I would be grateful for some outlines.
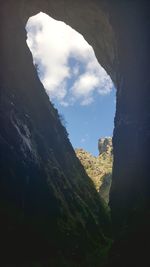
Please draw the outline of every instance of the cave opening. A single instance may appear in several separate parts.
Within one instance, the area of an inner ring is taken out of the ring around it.
[[[40,13],[30,18],[29,19],[26,26],[27,34],[27,42],[33,57],[33,62],[37,70],[40,79],[50,99],[58,109],[61,115],[62,121],[66,125],[70,138],[72,144],[74,148],[82,146],[95,156],[98,154],[96,139],[107,136],[112,136],[113,130],[113,123],[115,111],[115,87],[110,77],[98,62],[93,49],[86,41],[83,36],[62,21],[58,21],[41,12]],[[92,135],[87,134],[91,128],[92,132]]]
[[[56,18],[64,21],[83,34],[93,47],[98,59],[110,75],[117,86],[117,110],[115,118],[114,143],[114,167],[110,203],[114,235],[114,239],[109,266],[149,266],[149,227],[150,223],[149,216],[150,191],[149,182],[149,146],[150,142],[149,79],[149,7],[148,1],[100,1],[94,0],[80,1],[36,1],[2,1],[1,10],[1,74],[0,115],[1,125],[0,129],[1,203],[1,245],[2,249],[1,266],[11,265],[30,266],[34,265],[41,266],[79,266],[82,261],[81,266],[103,266],[98,258],[101,251],[106,251],[109,222],[107,215],[99,198],[84,171],[80,172],[82,168],[66,136],[60,134],[61,124],[53,114],[53,109],[33,67],[32,57],[26,45],[26,37],[25,26],[28,18],[42,10]],[[65,83],[61,82],[60,92],[57,87],[58,100],[49,94],[51,101],[58,106],[59,112],[65,115],[71,140],[70,123],[66,115],[59,108],[63,108],[71,115],[70,110],[74,108],[77,122],[81,119],[83,124],[79,128],[78,123],[72,133],[78,133],[83,128],[84,120],[80,111],[89,109],[90,129],[99,136],[106,136],[93,127],[94,119],[92,109],[96,101],[100,101],[101,97],[107,99],[114,91],[102,96],[97,90],[93,90],[93,103],[91,94],[86,103],[83,96],[70,106],[66,101],[61,106],[60,101],[67,96]],[[54,68],[53,56],[49,60],[47,54],[46,59],[52,62],[54,74],[59,72],[59,76],[71,74],[68,66],[63,73],[58,67]],[[44,79],[45,69],[36,61],[35,65],[40,77]],[[101,113],[104,118],[105,112],[99,111],[97,125],[102,126]],[[92,134],[92,138],[87,140],[88,145],[96,142],[97,148],[97,140]],[[90,255],[99,263],[88,259]],[[81,144],[86,145],[84,135]],[[78,73],[78,68],[75,69],[74,74]],[[75,65],[71,58],[70,64]],[[62,47],[63,43],[58,39]],[[41,26],[40,31],[44,31]],[[108,228],[104,226],[108,223]]]
[[[66,127],[69,134],[69,138],[75,150],[77,156],[83,165],[89,176],[94,181],[97,191],[105,195],[106,202],[108,202],[111,181],[112,165],[112,138],[114,123],[115,106],[116,102],[115,97],[115,87],[110,77],[97,60],[93,49],[84,38],[83,36],[65,23],[61,21],[56,20],[41,11],[40,13],[29,18],[26,25],[27,37],[27,44],[33,56],[33,61],[39,77],[51,101],[58,111],[62,124]],[[101,191],[101,179],[104,179],[107,188],[107,192],[103,187]],[[99,165],[101,165],[99,170]]]

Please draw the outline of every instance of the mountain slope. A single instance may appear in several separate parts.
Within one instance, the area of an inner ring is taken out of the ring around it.
[[[75,151],[77,156],[81,162],[85,169],[88,175],[92,180],[93,181],[97,191],[99,192],[101,197],[108,203],[109,199],[109,193],[111,184],[112,170],[112,163],[113,159],[112,152],[112,139],[110,138],[104,138],[99,140],[98,146],[99,150],[99,156],[97,157],[92,156],[91,154],[82,149],[76,149]]]

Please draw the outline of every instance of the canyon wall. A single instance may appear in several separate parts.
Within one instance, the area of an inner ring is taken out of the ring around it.
[[[68,133],[60,121],[58,112],[51,103],[38,77],[35,69],[33,65],[32,56],[26,44],[26,35],[25,26],[30,14],[26,17],[26,8],[32,12],[32,2],[28,1],[1,1],[0,17],[1,21],[1,32],[0,55],[1,60],[0,75],[0,219],[0,245],[3,249],[1,254],[0,261],[0,266],[42,266],[72,266],[79,265],[84,266],[96,260],[94,255],[97,251],[101,251],[109,246],[110,224],[108,213],[95,189],[93,184],[85,172],[76,156],[68,138]]]

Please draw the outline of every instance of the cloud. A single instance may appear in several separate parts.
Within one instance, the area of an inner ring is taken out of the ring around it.
[[[92,48],[85,40],[83,36],[61,21],[57,21],[45,14],[40,12],[38,15],[31,17],[28,21],[26,26],[27,34],[27,43],[32,53],[34,63],[38,68],[38,74],[50,98],[58,100],[63,106],[73,105],[77,101],[82,105],[88,105],[93,102],[97,94],[108,94],[111,90],[113,86],[112,81],[105,71],[99,64]]]
[[[82,143],[86,143],[89,139],[89,134],[85,134],[85,136],[81,138],[80,142]]]

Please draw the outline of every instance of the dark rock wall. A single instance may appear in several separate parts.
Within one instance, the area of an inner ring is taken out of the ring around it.
[[[1,1],[0,18],[1,21],[0,26],[1,41],[0,46],[0,91],[0,219],[0,246],[3,248],[0,260],[0,266],[8,266],[8,264],[15,264],[12,266],[22,266],[22,264],[35,264],[40,262],[54,266],[72,266],[72,264],[81,264],[86,261],[97,248],[101,248],[107,246],[108,242],[106,237],[110,234],[108,215],[91,181],[86,174],[78,159],[76,158],[75,153],[69,141],[67,131],[61,124],[57,110],[53,107],[48,98],[33,66],[32,56],[26,44],[25,20],[38,9],[32,9],[32,1]],[[26,7],[30,13],[26,14]]]
[[[119,62],[119,69],[120,77],[117,86],[117,101],[113,142],[114,160],[113,179],[110,196],[110,204],[114,229],[116,238],[113,254],[116,250],[118,255],[113,262],[113,266],[119,265],[124,266],[150,266],[149,258],[150,222],[150,181],[149,162],[150,140],[150,107],[149,103],[150,99],[150,92],[149,94],[150,82],[149,74],[150,66],[150,58],[149,54],[150,34],[149,30],[150,24],[150,10],[149,1],[121,1],[119,5],[117,1],[112,9],[112,24],[115,29]],[[113,17],[113,13],[118,15]]]
[[[118,47],[119,67],[120,78],[117,87],[117,102],[114,135],[113,141],[114,149],[114,162],[113,183],[111,193],[111,199],[110,203],[112,210],[113,219],[115,220],[115,224],[118,232],[118,227],[127,227],[137,213],[139,216],[143,216],[143,212],[148,215],[150,195],[149,158],[148,154],[150,142],[149,130],[150,125],[149,120],[149,99],[150,101],[149,87],[150,83],[149,78],[150,63],[149,52],[149,29],[150,23],[149,12],[150,10],[148,1],[121,1],[121,3],[114,4],[111,12],[118,15],[111,20],[116,33],[116,38]]]

